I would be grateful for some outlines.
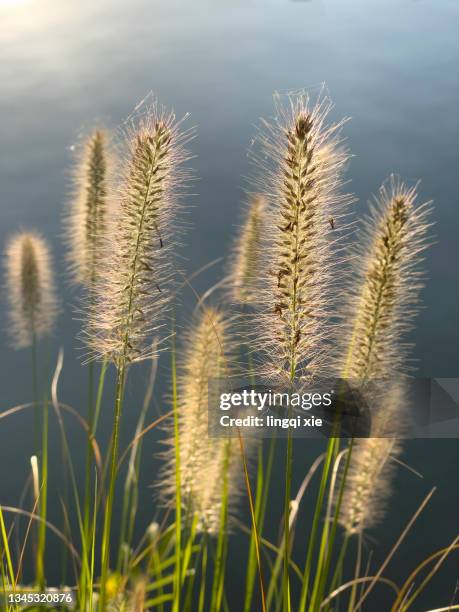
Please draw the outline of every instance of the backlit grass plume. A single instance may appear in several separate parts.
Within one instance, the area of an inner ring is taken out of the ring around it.
[[[179,398],[178,402],[181,498],[183,506],[189,517],[194,515],[198,517],[198,530],[216,534],[219,527],[224,478],[228,480],[228,498],[233,504],[237,496],[239,480],[237,474],[243,470],[233,449],[235,440],[208,438],[208,389],[209,379],[228,376],[231,357],[231,341],[229,335],[229,324],[223,313],[213,308],[205,308],[189,332],[183,356],[183,363],[179,376]],[[176,481],[175,439],[171,437],[168,442],[167,464],[161,485],[163,498],[174,503]]]
[[[73,179],[73,192],[69,210],[66,214],[65,235],[68,248],[67,259],[72,280],[76,284],[81,284],[88,290],[85,295],[88,312],[94,307],[94,287],[103,268],[102,262],[104,257],[103,247],[108,231],[108,227],[114,213],[113,180],[114,160],[109,141],[109,136],[104,130],[96,129],[85,138],[78,150]],[[89,515],[90,511],[92,452],[91,441],[88,436],[85,479],[84,523],[84,536],[89,545]],[[94,371],[95,365],[91,362],[88,366],[88,424],[92,432],[94,425]],[[79,605],[84,608],[86,604],[84,565]]]
[[[126,141],[127,154],[123,168],[119,206],[106,241],[99,279],[91,295],[86,334],[89,347],[96,356],[116,363],[117,373],[110,467],[109,487],[105,510],[101,557],[101,609],[106,603],[106,584],[110,559],[110,536],[117,467],[119,429],[128,366],[151,355],[154,345],[150,337],[162,326],[172,294],[171,290],[174,273],[174,257],[177,247],[178,225],[177,212],[180,196],[180,186],[185,175],[180,165],[188,158],[183,144],[191,134],[180,131],[180,122],[176,122],[174,115],[155,104],[139,122],[128,130]]]
[[[394,459],[400,455],[402,448],[401,442],[394,435],[401,433],[403,420],[406,413],[403,383],[394,383],[391,389],[380,398],[378,412],[372,415],[373,419],[370,438],[355,439],[352,456],[344,487],[343,499],[339,515],[339,521],[349,536],[374,527],[383,518],[391,495],[391,485],[396,466]]]
[[[6,275],[7,293],[10,304],[10,325],[9,330],[12,343],[16,348],[30,347],[35,342],[48,335],[52,332],[58,310],[50,252],[47,242],[38,234],[34,232],[20,232],[12,237],[7,245],[6,256]]]
[[[180,166],[188,157],[183,145],[190,136],[189,132],[182,133],[174,115],[155,105],[139,123],[128,131],[126,144],[128,151],[123,169],[119,208],[110,233],[107,238],[104,260],[101,264],[100,281],[97,285],[94,298],[96,305],[89,318],[87,337],[91,348],[97,356],[112,360],[116,363],[124,362],[128,363],[145,358],[151,349],[150,337],[162,324],[171,295],[171,283],[174,271],[173,261],[180,232],[176,215],[180,197],[180,187],[185,174]]]
[[[340,231],[340,209],[349,202],[349,197],[340,193],[343,166],[348,156],[339,145],[339,124],[326,125],[326,119],[332,105],[326,98],[311,107],[307,96],[300,95],[290,99],[287,106],[278,106],[278,117],[273,124],[266,123],[260,139],[262,150],[257,160],[263,171],[257,186],[268,202],[263,240],[259,246],[264,259],[261,272],[260,311],[255,318],[258,347],[262,353],[267,375],[276,379],[287,380],[315,375],[323,362],[323,345],[330,294],[333,283],[332,271],[334,244]]]
[[[112,172],[113,159],[108,146],[108,136],[104,130],[97,129],[87,137],[81,149],[74,173],[74,192],[67,221],[67,241],[69,246],[68,259],[73,279],[75,283],[89,286],[96,281],[100,267],[101,248],[107,228],[109,211],[109,183]]]
[[[410,329],[417,310],[419,291],[422,286],[422,276],[418,266],[422,260],[421,252],[427,247],[426,234],[429,224],[427,220],[430,210],[430,203],[418,204],[416,187],[408,187],[396,177],[391,176],[388,182],[382,186],[376,199],[370,222],[366,224],[355,255],[356,269],[356,283],[349,288],[352,295],[346,320],[346,330],[342,336],[349,342],[344,353],[346,357],[341,376],[354,382],[360,386],[371,380],[384,379],[406,370],[407,347],[404,343],[403,336]]]
[[[402,444],[395,437],[401,433],[400,425],[394,429],[393,422],[403,423],[405,406],[403,384],[393,382],[406,370],[407,348],[403,336],[411,326],[417,307],[422,280],[419,264],[422,260],[421,253],[426,247],[427,217],[430,211],[430,204],[417,204],[416,187],[409,187],[392,175],[388,182],[381,187],[371,219],[365,228],[365,239],[360,242],[355,259],[357,281],[350,301],[347,328],[348,345],[341,376],[364,391],[372,408],[371,438],[357,439],[354,444],[340,512],[340,521],[349,535],[371,527],[384,515],[385,501],[390,497],[390,481],[394,467],[389,458],[400,453]],[[384,390],[388,384],[392,386],[386,394]],[[380,407],[375,413],[374,406]],[[367,383],[374,383],[370,388]]]
[[[232,298],[236,303],[245,304],[257,303],[258,299],[257,286],[261,254],[259,249],[263,234],[264,214],[266,206],[266,199],[262,196],[255,194],[251,196],[245,215],[245,218],[235,242],[230,277]]]

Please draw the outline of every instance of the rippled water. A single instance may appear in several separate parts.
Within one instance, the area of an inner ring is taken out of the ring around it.
[[[36,227],[51,240],[60,275],[60,289],[66,303],[72,300],[63,278],[61,216],[69,191],[68,172],[72,146],[84,129],[99,120],[116,127],[151,89],[180,115],[190,112],[199,135],[192,145],[197,181],[190,215],[194,228],[186,242],[187,269],[194,270],[225,253],[231,241],[249,168],[246,153],[259,117],[272,115],[272,92],[307,88],[316,93],[324,81],[336,106],[333,115],[352,117],[344,131],[354,155],[347,175],[359,200],[357,215],[365,210],[367,199],[392,170],[411,180],[422,179],[420,190],[423,199],[435,199],[436,243],[427,256],[429,280],[417,329],[412,335],[421,374],[454,378],[459,375],[458,274],[459,247],[458,162],[458,81],[457,77],[459,6],[456,0],[341,0],[298,2],[283,0],[114,1],[0,0],[1,43],[0,78],[2,93],[0,100],[0,240],[3,249],[6,236],[18,227]],[[393,570],[404,575],[414,559],[446,544],[457,528],[457,512],[448,496],[457,491],[458,444],[416,442],[409,445],[407,459],[427,476],[424,481],[402,474],[397,511],[386,532],[377,534],[378,541],[392,541],[431,484],[440,483],[436,502],[420,523],[421,541],[411,535]],[[0,422],[0,503],[17,503],[26,478],[32,446],[30,418],[22,415]],[[65,366],[61,384],[61,397],[77,407],[85,403],[85,374],[79,363],[74,338],[78,325],[68,306],[60,318],[58,332],[51,344],[52,368],[59,345],[65,349]],[[0,352],[2,409],[30,398],[28,354],[10,350],[2,330]],[[452,573],[437,583],[427,604],[448,604]],[[217,278],[218,266],[194,282],[200,292]],[[151,490],[143,498],[142,519],[148,520],[152,512]],[[300,479],[312,450],[296,460],[297,475]],[[143,476],[145,483],[153,482],[157,465],[154,461]],[[125,414],[126,428],[134,423],[135,408]],[[6,329],[4,311],[5,295],[2,291],[1,328]],[[151,441],[146,447],[146,463],[154,451]],[[137,396],[135,388],[129,390],[133,405]],[[145,373],[137,372],[138,382],[144,383]],[[233,568],[233,578],[236,585],[239,571]]]

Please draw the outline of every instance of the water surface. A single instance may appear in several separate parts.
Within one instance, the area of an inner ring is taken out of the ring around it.
[[[84,411],[86,373],[81,366],[74,338],[79,326],[69,305],[75,298],[65,283],[61,221],[69,193],[69,169],[74,145],[83,131],[99,121],[116,128],[151,89],[180,116],[189,111],[199,133],[192,145],[197,182],[189,216],[193,224],[184,253],[189,272],[228,252],[243,196],[244,178],[250,170],[246,153],[259,117],[273,114],[272,92],[307,88],[316,93],[324,81],[335,103],[334,118],[352,117],[344,132],[354,155],[347,174],[358,200],[356,216],[365,212],[367,199],[391,171],[411,181],[421,178],[420,197],[435,200],[435,242],[426,259],[429,278],[418,326],[412,337],[421,375],[450,377],[459,376],[457,349],[459,340],[458,299],[459,222],[457,157],[459,84],[457,79],[459,6],[456,0],[339,0],[300,2],[284,0],[236,0],[179,2],[175,0],[110,0],[67,2],[52,0],[0,0],[1,44],[0,75],[2,94],[0,101],[0,243],[3,250],[6,237],[17,228],[37,228],[51,241],[59,275],[59,287],[65,307],[50,347],[50,367],[54,367],[58,347],[64,347],[65,365],[60,387],[63,400]],[[384,530],[375,534],[376,543],[393,541],[433,482],[439,485],[435,500],[418,525],[418,536],[411,535],[393,565],[394,576],[406,576],[406,568],[436,548],[447,545],[458,526],[453,494],[457,495],[458,443],[417,442],[409,445],[406,459],[425,475],[423,482],[404,472],[399,476],[396,511]],[[25,414],[0,422],[0,503],[17,504],[28,473],[32,443],[31,420]],[[12,352],[7,344],[4,291],[1,296],[1,395],[2,409],[30,399],[28,352]],[[146,444],[141,521],[145,524],[154,515],[152,493],[145,485],[154,481],[158,463],[151,458],[156,449],[153,435]],[[453,588],[454,571],[446,571],[426,595],[424,605],[446,605]],[[129,390],[125,422],[126,431],[134,426],[139,394],[147,374],[140,368]],[[296,478],[299,482],[312,457],[319,451],[316,447],[296,455]],[[219,277],[218,265],[194,281],[196,291],[203,291]],[[59,467],[57,433],[52,428],[56,474]],[[109,433],[110,414],[103,414],[102,438]],[[185,313],[192,311],[192,295],[184,295]],[[49,512],[58,521],[59,510],[57,503]],[[271,528],[274,532],[279,516],[273,511]],[[161,375],[167,374],[167,357],[161,363]],[[160,396],[156,398],[156,410],[165,409]],[[237,586],[238,569],[234,567],[231,576]],[[78,447],[79,435],[74,425],[73,436]],[[237,607],[236,593],[229,598]],[[280,470],[276,489],[282,486]],[[57,579],[58,563],[52,570]]]

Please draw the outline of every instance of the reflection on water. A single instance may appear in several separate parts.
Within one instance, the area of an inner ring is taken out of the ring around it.
[[[62,275],[61,211],[68,195],[68,170],[72,145],[84,129],[98,120],[116,127],[150,90],[157,92],[164,103],[173,105],[179,115],[190,111],[200,136],[193,142],[194,166],[199,177],[190,214],[194,226],[185,251],[188,269],[195,269],[227,252],[243,193],[244,177],[249,172],[246,154],[258,117],[272,114],[271,92],[307,87],[316,90],[324,80],[336,105],[335,115],[353,117],[344,130],[354,155],[349,171],[352,187],[361,202],[355,210],[362,211],[368,197],[392,170],[409,179],[422,178],[421,193],[426,200],[434,197],[437,243],[428,255],[429,285],[424,294],[425,305],[415,337],[422,374],[452,378],[458,374],[457,275],[453,262],[459,260],[457,186],[458,98],[459,88],[457,76],[459,4],[455,0],[427,1],[372,0],[303,2],[283,0],[241,0],[180,2],[176,0],[112,0],[68,2],[53,0],[0,1],[1,41],[0,79],[2,84],[0,107],[2,161],[0,222],[1,244],[15,227],[36,227],[52,240],[59,270]],[[16,502],[28,470],[28,458],[23,454],[30,437],[25,416],[0,426],[0,450],[16,469],[1,473],[1,496]],[[74,335],[79,326],[67,308],[51,348],[53,368],[57,346],[64,345],[66,365],[60,386],[66,401],[77,406],[84,403],[85,374],[74,351]],[[10,352],[3,334],[1,345],[3,407],[29,399],[27,354]],[[199,292],[215,280],[219,270],[213,268],[194,282]],[[458,452],[451,448],[443,453],[445,463]],[[144,511],[148,515],[151,500],[148,492]],[[62,276],[61,289],[70,299]],[[153,468],[145,482],[154,480]],[[25,441],[18,445],[18,431]]]

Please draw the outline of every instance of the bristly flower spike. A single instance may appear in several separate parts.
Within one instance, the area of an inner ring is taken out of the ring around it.
[[[231,511],[240,493],[242,468],[234,439],[218,438],[209,437],[208,422],[209,399],[208,386],[211,379],[223,379],[230,374],[232,355],[232,345],[230,337],[230,323],[221,311],[207,307],[202,309],[188,335],[179,377],[179,436],[181,497],[184,508],[191,518],[194,514],[198,519],[198,530],[211,534],[217,533],[220,525],[223,484],[225,478],[228,485],[228,498]],[[162,496],[166,503],[175,502],[176,470],[174,438],[171,434],[167,443],[169,449],[166,455],[167,462],[160,482]]]
[[[260,271],[260,248],[263,236],[264,216],[266,205],[266,198],[257,194],[252,194],[245,212],[245,218],[240,228],[234,245],[229,278],[230,282],[232,299],[235,303],[247,305],[256,304],[258,300],[257,284]]]
[[[392,176],[381,188],[373,206],[371,219],[364,227],[363,236],[359,239],[353,259],[356,263],[355,282],[348,288],[351,296],[345,316],[344,330],[342,336],[348,343],[342,352],[346,357],[341,370],[341,377],[349,380],[360,386],[371,380],[382,380],[406,371],[408,347],[405,343],[404,336],[411,327],[418,309],[419,293],[422,286],[422,272],[419,267],[423,260],[421,253],[428,245],[425,237],[430,226],[428,219],[431,209],[430,202],[418,204],[417,185],[409,188],[397,176]]]
[[[327,322],[331,292],[336,283],[333,278],[332,268],[336,261],[336,246],[343,210],[352,199],[341,192],[343,168],[348,158],[346,151],[340,146],[340,124],[325,125],[331,102],[325,98],[311,106],[307,95],[289,97],[287,106],[278,105],[278,116],[274,124],[265,123],[260,137],[261,151],[255,158],[262,172],[255,187],[267,200],[267,209],[261,253],[263,260],[260,273],[259,311],[254,318],[257,347],[262,355],[261,369],[266,376],[284,382],[296,379],[305,381],[316,375],[324,366]]]
[[[181,184],[190,175],[180,167],[189,157],[183,145],[192,137],[190,131],[181,132],[181,122],[177,122],[174,115],[155,104],[146,116],[128,130],[126,140],[128,152],[124,165],[119,207],[107,237],[100,277],[95,289],[94,299],[95,307],[90,313],[86,336],[92,352],[98,357],[112,360],[116,363],[130,363],[151,356],[151,337],[162,326],[172,294],[172,284],[175,273],[174,259],[178,244],[177,237],[181,234],[177,215],[182,195]]]
[[[100,268],[100,260],[102,256],[102,246],[113,208],[113,199],[110,194],[114,163],[114,157],[109,145],[109,136],[103,129],[96,129],[85,140],[79,153],[74,174],[74,187],[70,210],[66,220],[66,239],[69,248],[67,257],[73,281],[77,284],[81,284],[89,287],[96,282]]]
[[[13,346],[20,348],[27,347],[51,333],[56,319],[58,309],[50,251],[47,242],[36,232],[20,232],[12,237],[8,243],[6,253],[6,280],[7,290],[10,306],[10,335]]]
[[[340,376],[361,389],[372,408],[370,438],[355,439],[341,507],[339,519],[349,536],[372,527],[383,518],[386,503],[389,497],[395,459],[401,452],[400,438],[406,416],[406,401],[403,378],[406,373],[408,349],[403,336],[411,327],[417,310],[422,282],[422,275],[419,265],[422,261],[422,251],[427,247],[426,234],[430,225],[427,219],[431,209],[430,203],[417,204],[417,186],[409,188],[397,177],[393,176],[380,189],[370,222],[366,224],[364,238],[359,243],[354,260],[356,264],[355,283],[350,288],[351,298],[345,314],[344,334],[347,344],[340,352],[346,356],[340,367]]]
[[[395,461],[401,453],[402,449],[401,441],[395,437],[401,435],[403,428],[403,422],[406,412],[405,408],[406,398],[404,385],[400,381],[393,384],[387,393],[380,399],[379,410],[372,415],[371,437],[355,439],[350,463],[344,487],[342,502],[339,514],[339,521],[349,536],[374,527],[384,518],[388,500],[391,494],[391,487],[396,465]]]

